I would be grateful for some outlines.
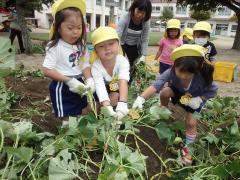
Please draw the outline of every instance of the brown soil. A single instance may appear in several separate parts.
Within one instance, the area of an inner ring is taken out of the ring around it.
[[[6,85],[10,87],[12,91],[16,93],[19,97],[17,104],[14,105],[11,109],[12,109],[10,113],[13,117],[19,113],[21,110],[23,117],[25,113],[27,117],[31,116],[32,118],[33,123],[40,129],[44,131],[55,132],[56,132],[56,125],[59,124],[59,120],[57,120],[52,112],[52,108],[50,103],[48,99],[49,92],[48,91],[48,86],[49,80],[45,78],[30,77],[27,79],[23,81],[21,79],[12,76],[5,78]]]
[[[49,98],[48,85],[50,81],[48,78],[30,77],[23,81],[17,77],[11,76],[4,79],[8,87],[11,87],[11,90],[19,96],[18,102],[12,107],[9,114],[15,117],[19,111],[17,110],[22,110],[21,118],[23,118],[25,113],[29,116],[31,109],[37,110],[31,114],[32,118],[31,118],[36,127],[41,131],[46,131],[54,133],[58,132],[57,131],[57,127],[60,123],[60,119],[59,121],[52,112],[51,102],[47,99]],[[155,131],[152,129],[144,127],[138,127],[140,131],[138,135],[141,138],[151,146],[156,152],[156,153],[162,157],[170,156],[166,152],[166,141],[160,141]],[[148,176],[149,178],[156,174],[160,172],[161,165],[157,157],[153,154],[151,150],[142,143],[138,141],[140,149],[143,154],[148,157],[146,161],[147,165]],[[93,160],[97,162],[101,162],[102,154],[98,152],[92,152],[90,154]],[[127,142],[134,148],[136,148],[135,140],[132,136],[128,136]],[[91,174],[92,179],[97,179],[97,174]],[[95,168],[96,172],[99,171]],[[161,179],[165,179],[163,176]]]

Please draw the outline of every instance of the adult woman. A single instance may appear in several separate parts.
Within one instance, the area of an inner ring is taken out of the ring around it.
[[[127,56],[130,64],[131,70],[131,74],[133,73],[132,68],[136,59],[137,59],[139,56],[141,61],[144,61],[147,54],[149,32],[150,28],[150,23],[149,18],[150,20],[152,10],[152,6],[150,0],[134,0],[129,9],[129,12],[122,16],[119,21],[117,29],[118,35],[120,39],[123,51]]]

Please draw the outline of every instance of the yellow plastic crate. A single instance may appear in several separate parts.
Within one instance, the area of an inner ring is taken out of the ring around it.
[[[237,65],[236,63],[233,63],[225,61],[217,61],[214,65],[215,68],[213,76],[213,79],[219,81],[228,82],[232,82],[234,78],[234,73],[236,69]]]

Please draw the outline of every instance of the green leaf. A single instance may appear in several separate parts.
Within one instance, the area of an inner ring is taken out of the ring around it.
[[[131,174],[138,174],[138,172],[142,174],[144,172],[145,160],[147,157],[142,155],[142,158],[141,155],[136,151],[132,153],[131,153],[129,157],[127,158],[128,162],[132,163],[131,164],[131,168],[132,167],[137,170],[139,171],[137,172],[132,169],[129,170],[133,173]]]
[[[240,174],[240,167],[239,169],[240,165],[240,161],[239,160],[235,160],[226,165],[226,169],[231,175]]]
[[[32,126],[33,126],[31,122],[25,121],[19,121],[21,122],[17,122],[13,124],[13,129],[14,133],[20,135],[25,134],[31,132],[32,132]]]
[[[208,133],[208,135],[202,139],[206,139],[210,144],[214,142],[216,145],[219,141],[219,140],[214,134],[210,133]]]
[[[20,159],[22,161],[26,162],[26,163],[30,161],[33,155],[33,149],[31,148],[25,147],[23,146],[18,148],[10,147],[4,147],[4,149],[8,154],[9,155],[14,155]]]
[[[117,171],[119,167],[120,166],[110,165],[106,165],[102,174],[99,174],[98,178],[96,179],[101,180],[115,180],[115,179],[114,177],[117,172]]]
[[[235,135],[239,134],[239,129],[237,121],[235,120],[233,125],[232,125],[230,129],[230,133],[231,135]]]
[[[171,111],[170,110],[166,108],[162,108],[158,105],[155,105],[151,107],[150,110],[151,117],[155,119],[161,119],[165,120],[169,119],[171,115]]]
[[[229,174],[228,173],[225,169],[225,165],[217,165],[212,171],[213,174],[218,176],[219,178],[223,179],[227,179]]]
[[[127,180],[128,178],[127,172],[126,171],[122,171],[115,174],[115,179],[118,180]]]
[[[167,125],[165,122],[160,122],[155,128],[156,131],[159,138],[162,139],[167,139],[169,143],[170,141],[171,143],[171,139],[173,139],[175,134],[174,133]]]
[[[61,151],[60,151],[58,155],[50,160],[48,171],[49,176],[49,180],[70,180],[75,178],[79,176],[76,174],[76,170],[78,169],[77,163],[73,155],[67,150],[69,149],[65,149]]]

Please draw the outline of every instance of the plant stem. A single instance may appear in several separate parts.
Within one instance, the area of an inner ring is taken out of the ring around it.
[[[148,175],[146,165],[144,160],[142,156],[141,150],[140,150],[138,142],[135,136],[134,137],[136,146],[141,157],[143,165],[144,165],[145,174],[147,179],[148,179]]]
[[[0,153],[3,147],[4,141],[4,135],[1,127],[0,128],[0,132],[1,138],[0,149]]]
[[[138,136],[137,135],[133,133],[134,136],[139,140],[153,152],[155,156],[159,159],[162,165],[166,168],[167,168],[166,164],[165,163],[162,159],[155,151],[154,149],[153,151],[153,148]]]

